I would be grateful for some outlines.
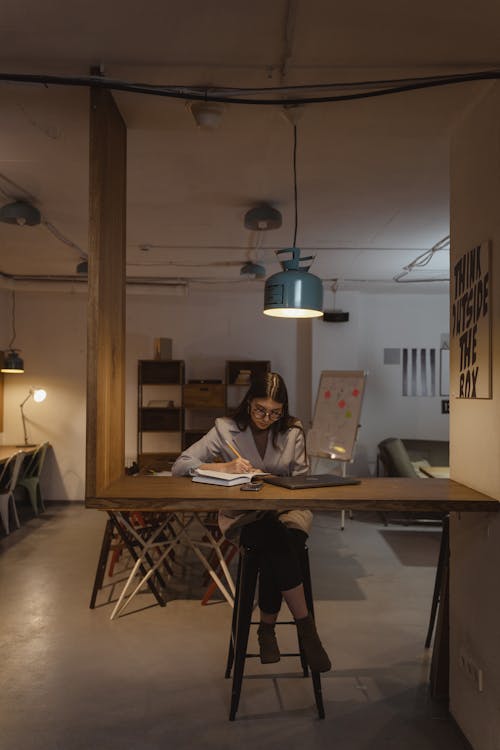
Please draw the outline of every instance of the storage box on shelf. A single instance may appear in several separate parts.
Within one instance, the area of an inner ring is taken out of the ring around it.
[[[184,383],[184,360],[139,360],[138,365],[138,461],[139,469],[168,469],[182,449],[182,438],[184,427],[184,413],[182,399],[182,387]]]

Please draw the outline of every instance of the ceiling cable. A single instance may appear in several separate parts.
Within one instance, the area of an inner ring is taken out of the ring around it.
[[[292,247],[296,247],[297,232],[298,222],[298,202],[297,179],[297,127],[295,123],[293,126],[293,169],[294,191],[294,231]]]
[[[106,78],[102,76],[64,76],[60,75],[0,73],[0,81],[15,83],[24,83],[102,88],[112,90],[192,101],[214,102],[232,104],[268,106],[276,106],[329,103],[377,97],[429,88],[479,81],[500,79],[500,69],[461,74],[371,82],[362,82],[322,84],[325,89],[333,89],[340,86],[352,90],[359,88],[365,89],[374,86],[381,87],[349,94],[318,96],[305,96],[297,98],[267,98],[251,99],[249,92],[244,89],[235,89],[235,95],[229,95],[225,89],[223,94],[218,93],[220,89],[210,87],[162,86],[138,83]],[[255,90],[259,93],[273,93],[280,90],[275,88]],[[300,89],[306,92],[316,90],[311,85]],[[242,96],[241,92],[245,93],[246,97]]]

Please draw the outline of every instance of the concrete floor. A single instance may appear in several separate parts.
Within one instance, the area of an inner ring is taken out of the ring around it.
[[[465,750],[469,747],[442,706],[429,700],[427,682],[430,654],[423,649],[439,545],[439,530],[435,527],[382,526],[374,516],[358,514],[340,531],[338,514],[317,514],[309,543],[318,628],[336,668],[322,678],[326,720],[317,720],[310,680],[298,676],[298,659],[285,659],[277,665],[262,666],[257,660],[249,660],[237,721],[229,722],[230,681],[223,679],[231,611],[225,602],[202,607],[199,602],[200,578],[194,569],[186,582],[172,581],[168,606],[158,608],[149,593],[139,596],[119,619],[111,621],[108,599],[118,591],[109,587],[100,593],[97,608],[92,611],[88,606],[105,516],[80,506],[49,504],[47,512],[38,519],[26,519],[21,529],[0,540],[2,622],[0,639],[2,659],[0,747],[4,750],[156,750],[160,748],[285,748],[289,750],[310,748],[436,750]],[[295,648],[292,629],[284,626],[278,633],[284,649]]]

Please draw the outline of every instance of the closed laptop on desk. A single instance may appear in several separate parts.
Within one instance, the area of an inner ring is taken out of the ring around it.
[[[265,482],[290,489],[309,489],[313,488],[342,486],[359,484],[361,480],[351,477],[343,477],[331,474],[320,474],[316,475],[280,476],[269,475],[262,477]]]

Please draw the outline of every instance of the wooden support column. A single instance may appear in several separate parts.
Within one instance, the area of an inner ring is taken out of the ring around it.
[[[311,318],[297,319],[296,342],[296,400],[294,410],[294,414],[301,420],[306,431],[310,428],[312,420],[312,327],[313,323]]]
[[[89,274],[87,364],[87,414],[86,497],[94,496],[123,474],[125,431],[125,280],[126,245],[126,126],[110,93],[103,89],[90,89],[89,177]]]

